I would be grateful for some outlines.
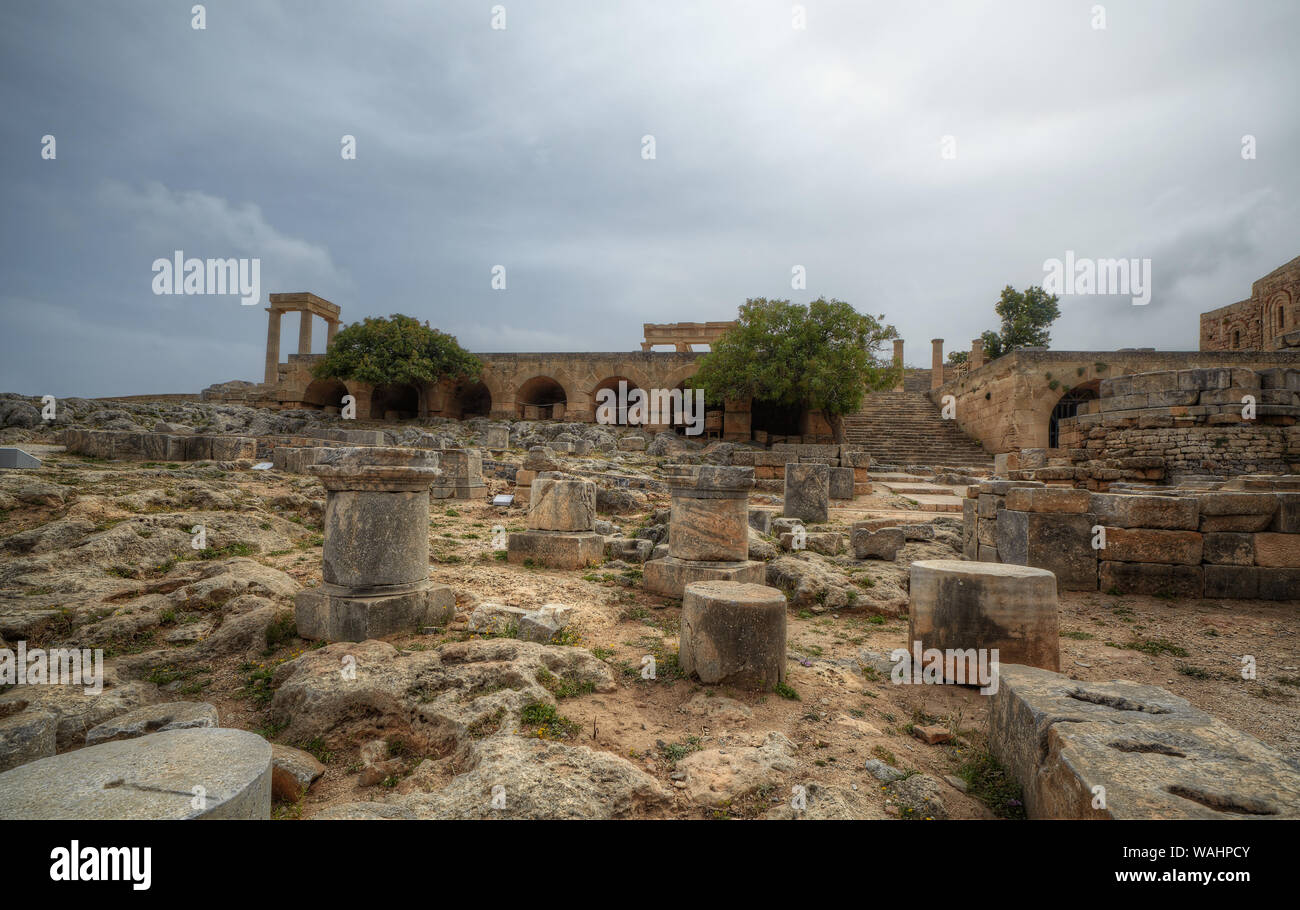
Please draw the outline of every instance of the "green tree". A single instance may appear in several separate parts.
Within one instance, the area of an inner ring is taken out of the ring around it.
[[[359,323],[353,323],[339,330],[324,357],[312,371],[317,378],[333,378],[370,383],[376,385],[398,384],[421,385],[446,378],[471,380],[479,377],[482,365],[478,358],[461,348],[455,337],[432,328],[410,316],[395,313],[389,317],[368,317]]]
[[[1060,315],[1057,295],[1049,295],[1040,286],[1032,286],[1022,293],[1017,291],[1010,285],[1006,285],[994,310],[1001,319],[1001,332],[987,330],[982,333],[983,349],[986,360],[993,360],[1018,348],[1036,346],[1048,346],[1050,342],[1049,327]]]
[[[819,298],[806,306],[785,301],[754,297],[740,307],[738,324],[714,343],[691,382],[692,387],[704,389],[708,400],[752,397],[787,406],[797,406],[822,412],[831,424],[837,443],[844,440],[843,417],[859,409],[868,391],[890,387],[897,383],[898,371],[877,355],[882,344],[898,336],[895,327],[883,324],[883,318],[860,314],[847,302]]]

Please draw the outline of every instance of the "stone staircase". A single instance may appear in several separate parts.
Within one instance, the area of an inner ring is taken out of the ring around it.
[[[845,436],[849,443],[862,446],[869,451],[875,464],[898,465],[945,465],[991,468],[992,457],[959,429],[954,421],[941,419],[940,410],[926,397],[930,382],[930,370],[910,370],[905,374],[903,391],[884,391],[869,394],[859,412],[845,418]]]

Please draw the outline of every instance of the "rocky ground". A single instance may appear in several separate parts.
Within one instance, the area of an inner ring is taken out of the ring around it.
[[[311,789],[283,794],[275,812],[281,817],[791,817],[793,787],[806,787],[805,818],[1017,818],[1018,794],[987,756],[984,698],[970,688],[893,686],[887,654],[907,644],[907,564],[920,558],[956,558],[961,544],[958,518],[919,512],[903,497],[876,494],[832,512],[830,530],[867,516],[902,514],[933,526],[934,539],[907,542],[895,562],[782,550],[774,539],[754,536],[750,556],[769,560],[769,582],[790,592],[788,686],[762,695],[698,685],[676,668],[679,603],[644,594],[639,563],[614,560],[580,573],[509,565],[493,546],[492,528],[523,529],[524,509],[453,500],[435,501],[429,531],[433,579],[456,589],[458,614],[452,626],[382,641],[321,645],[296,638],[292,595],[320,581],[322,488],[312,477],[251,470],[250,463],[160,464],[98,461],[48,448],[51,431],[27,420],[31,400],[0,397],[0,444],[20,443],[45,462],[35,471],[0,471],[0,637],[10,644],[104,648],[110,666],[109,685],[96,697],[76,687],[22,686],[0,692],[0,720],[44,709],[57,715],[59,751],[83,747],[90,728],[142,706],[183,701],[215,705],[222,726],[246,729],[314,755]],[[1061,597],[1062,671],[1085,681],[1121,678],[1160,685],[1293,756],[1300,755],[1300,663],[1294,643],[1300,622],[1295,603],[1166,600],[1067,593]],[[726,459],[727,447],[655,438],[648,453],[619,452],[601,427],[517,424],[502,465],[519,464],[529,443],[585,438],[595,447],[590,456],[560,456],[567,470],[631,481],[600,496],[603,531],[628,537],[664,538],[668,497],[653,484],[659,463]],[[149,430],[160,422],[204,432],[286,433],[321,418],[193,403],[66,403],[66,422],[80,426]],[[529,608],[557,602],[573,608],[568,626],[546,645],[468,631],[468,615],[483,602]],[[483,421],[386,428],[395,442],[472,442]],[[490,491],[509,490],[509,468],[489,466]],[[1242,655],[1255,657],[1257,679],[1241,679]],[[941,727],[938,744],[926,743],[915,727]],[[656,679],[640,678],[646,654],[656,656]],[[197,525],[207,529],[204,549],[191,547]],[[504,788],[505,810],[491,806],[496,787]],[[755,494],[753,506],[778,501]]]

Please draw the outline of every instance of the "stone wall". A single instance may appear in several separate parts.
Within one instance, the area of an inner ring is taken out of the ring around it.
[[[1300,469],[1300,369],[1257,370],[1220,368],[1154,372],[1101,381],[1099,399],[1084,406],[1084,413],[1061,421],[1060,442],[1074,464],[1111,468],[1122,462],[1162,468],[1162,476],[1144,478],[1176,481],[1187,476],[1229,476],[1246,473],[1289,473]],[[1254,400],[1254,418],[1243,417],[1244,399]]]
[[[782,492],[784,488],[785,465],[789,463],[814,463],[825,464],[832,468],[851,468],[853,472],[853,495],[868,495],[872,491],[869,475],[871,457],[869,453],[851,445],[774,443],[770,451],[736,450],[731,454],[731,464],[754,467],[755,489],[764,492]]]
[[[1279,600],[1300,599],[1300,475],[1284,477],[1243,477],[1215,490],[1181,488],[1127,492],[1098,493],[1032,481],[993,480],[969,487],[964,505],[963,552],[968,559],[1034,566],[1055,572],[1060,589],[1152,595],[1183,599],[1210,597]]]
[[[258,441],[252,437],[205,435],[180,435],[109,430],[66,429],[60,432],[60,441],[70,453],[110,459],[148,460],[166,462],[207,460],[230,461],[256,458]]]
[[[1161,371],[1225,368],[1261,371],[1276,368],[1300,369],[1300,351],[1246,351],[1167,352],[1145,351],[1015,351],[947,382],[929,394],[937,406],[945,395],[955,396],[955,419],[962,432],[979,441],[990,454],[1012,452],[1024,448],[1045,448],[1049,443],[1049,424],[1054,407],[1071,389],[1098,389],[1103,381],[1134,374]]]

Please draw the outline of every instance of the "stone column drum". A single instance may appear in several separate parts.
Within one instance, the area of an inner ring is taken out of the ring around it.
[[[547,471],[539,474],[531,484],[527,531],[509,534],[507,541],[508,561],[512,563],[530,562],[547,567],[575,569],[599,563],[604,556],[604,536],[593,531],[596,514],[596,485],[592,482],[559,472]]]
[[[408,448],[342,447],[328,449],[322,460],[307,470],[321,479],[327,492],[324,526],[323,585],[301,592],[296,599],[297,632],[304,638],[337,641],[359,641],[446,623],[454,613],[455,598],[449,586],[432,584],[429,577],[429,486],[440,477],[437,453]]]
[[[783,513],[784,517],[799,519],[807,524],[819,524],[828,522],[830,490],[830,467],[824,464],[808,463],[789,463],[785,465],[784,484],[784,500]]]
[[[748,493],[755,483],[753,467],[676,465],[665,467],[671,498],[668,557],[646,563],[643,577],[645,590],[666,596],[681,597],[687,585],[696,581],[730,581],[762,584],[765,579],[765,563],[748,560]]]
[[[1059,671],[1059,650],[1056,577],[1051,571],[1025,566],[956,560],[925,560],[912,563],[910,575],[909,650],[919,641],[923,650],[999,649],[998,663],[1026,665]]]
[[[705,684],[727,684],[741,687],[770,690],[785,679],[787,632],[787,599],[781,590],[764,585],[716,581],[688,583],[683,594],[679,662],[684,672],[695,675]]]

